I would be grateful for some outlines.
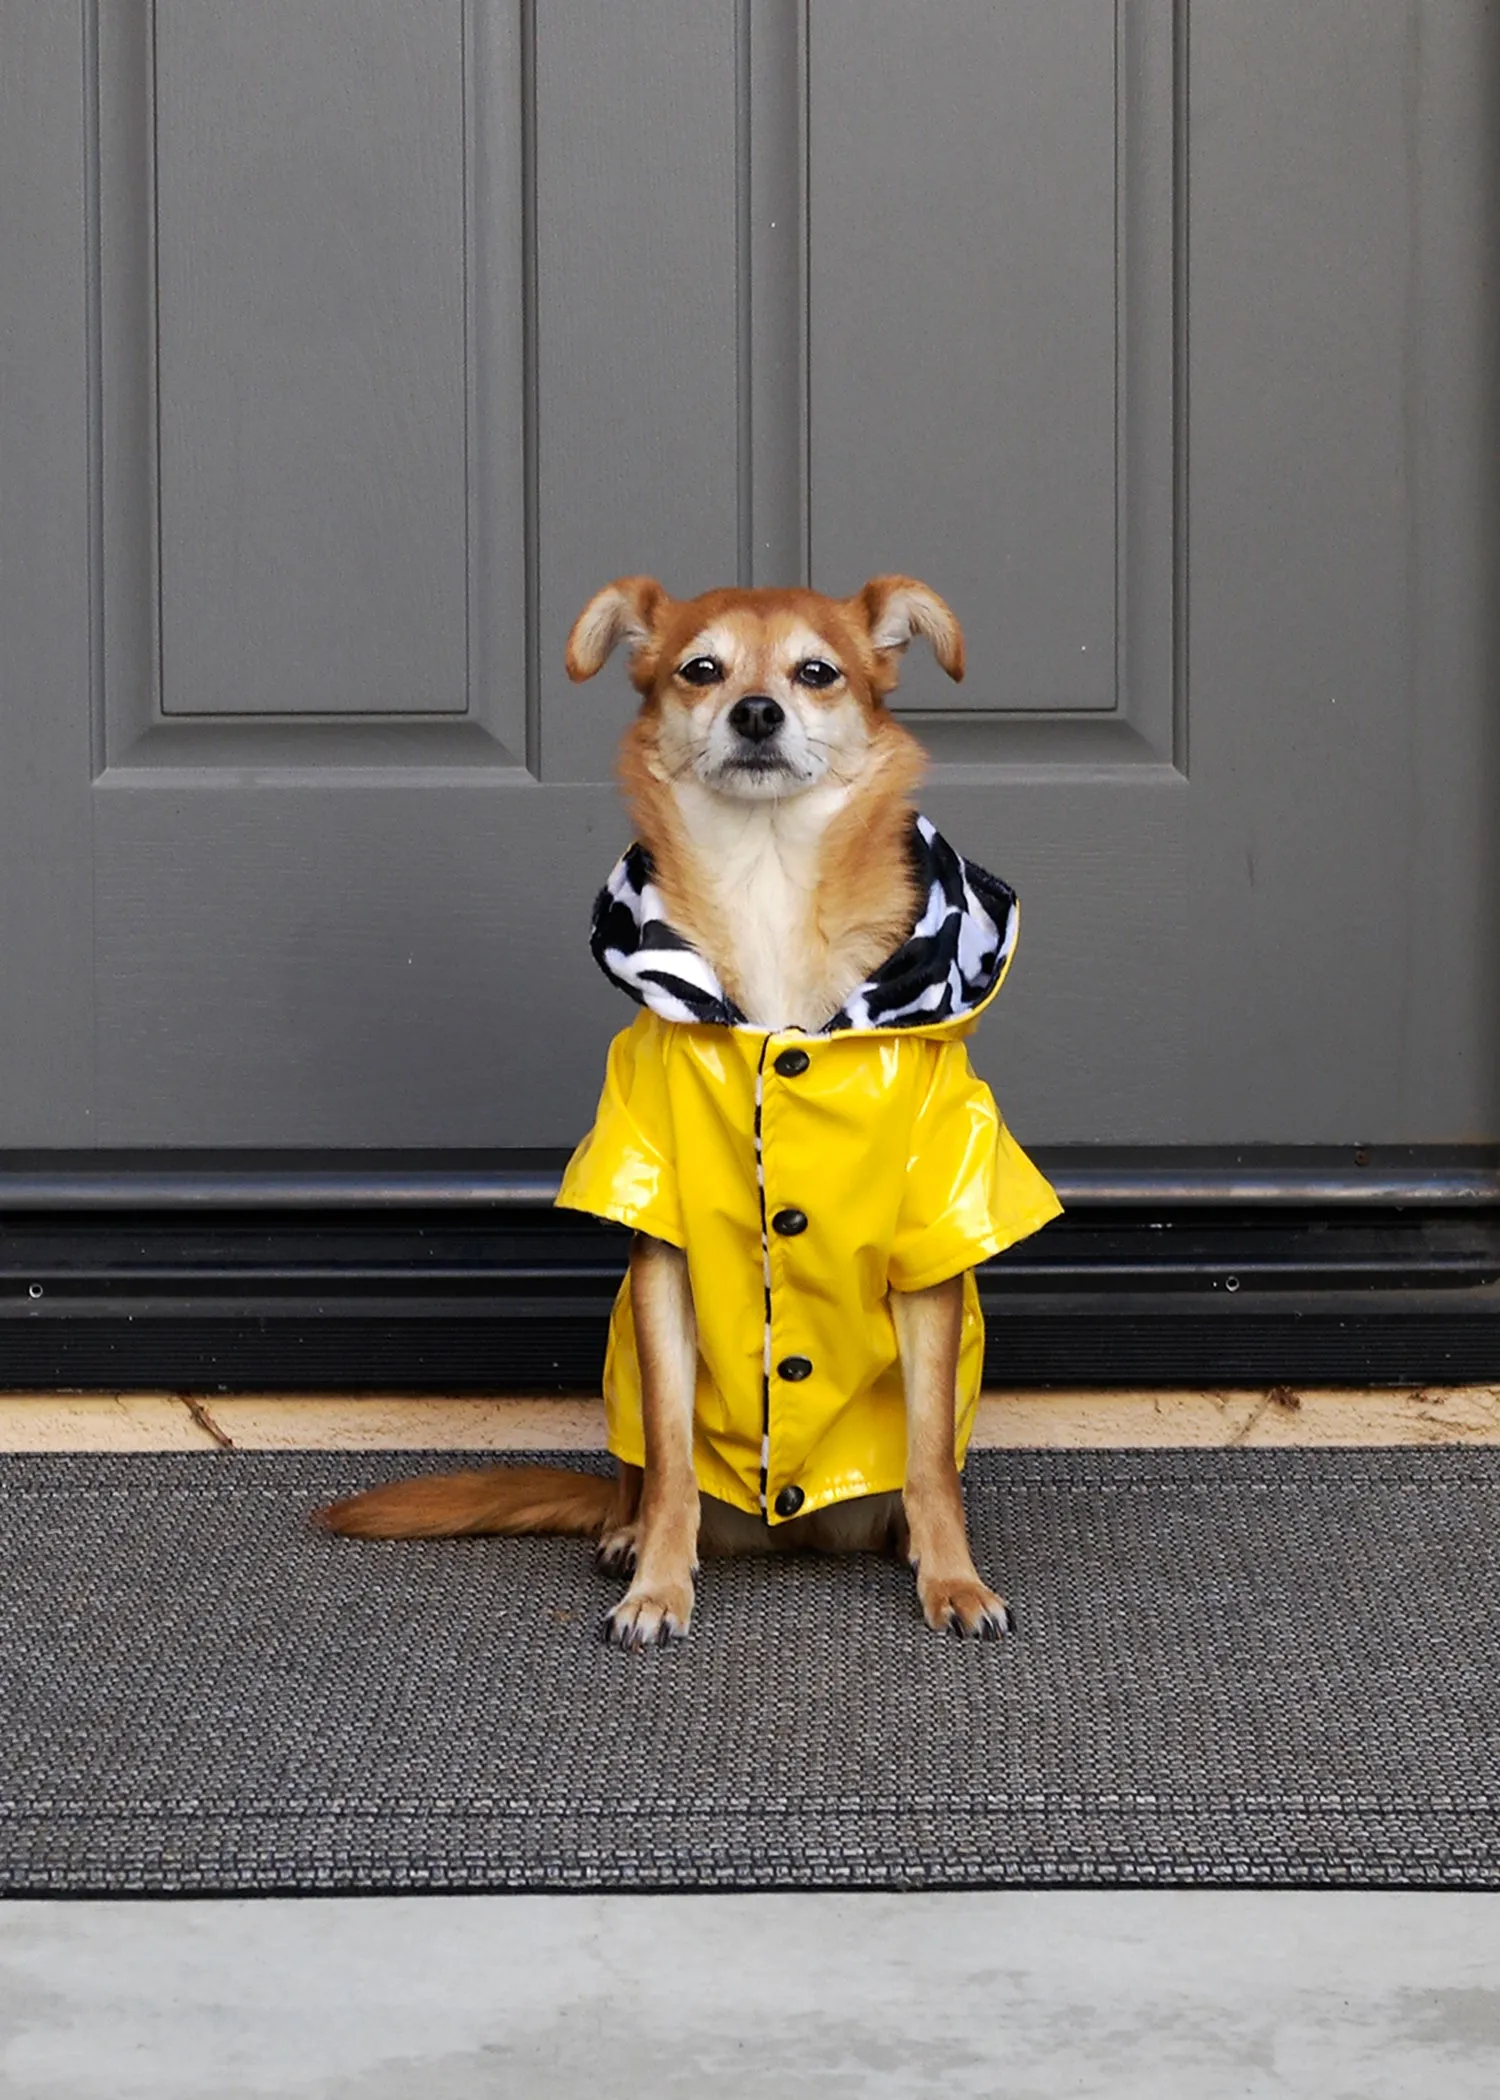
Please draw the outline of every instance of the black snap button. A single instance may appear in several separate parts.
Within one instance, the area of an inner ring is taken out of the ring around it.
[[[778,1375],[786,1381],[799,1382],[810,1376],[813,1368],[811,1361],[805,1357],[793,1355],[781,1360],[777,1366]]]
[[[809,1055],[804,1050],[793,1048],[785,1051],[776,1058],[773,1069],[780,1075],[786,1077],[799,1076],[807,1070],[810,1062]]]
[[[781,1490],[777,1495],[774,1506],[779,1517],[788,1518],[795,1516],[802,1506],[805,1499],[804,1491],[799,1486],[789,1485]]]
[[[793,1208],[787,1208],[776,1213],[771,1220],[774,1231],[783,1236],[798,1236],[808,1228],[808,1218],[803,1211]]]

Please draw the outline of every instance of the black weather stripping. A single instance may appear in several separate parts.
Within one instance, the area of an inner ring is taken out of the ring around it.
[[[517,1200],[426,1207],[403,1200],[359,1207],[341,1194],[336,1206],[19,1208],[0,1213],[0,1387],[7,1389],[535,1392],[598,1390],[609,1310],[625,1267],[625,1232]],[[987,1327],[986,1382],[995,1386],[1462,1383],[1500,1381],[1500,1212],[1481,1204],[1404,1209],[1205,1204],[1080,1206],[978,1273]]]

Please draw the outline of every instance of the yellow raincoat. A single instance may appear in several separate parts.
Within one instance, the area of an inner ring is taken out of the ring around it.
[[[623,859],[596,907],[594,951],[610,976],[649,1005],[612,1043],[596,1122],[568,1165],[557,1203],[629,1226],[686,1250],[698,1324],[695,1466],[701,1490],[774,1523],[847,1498],[903,1486],[906,1414],[889,1290],[922,1288],[952,1277],[1035,1231],[1061,1210],[1053,1190],[1006,1130],[989,1089],[972,1071],[963,1041],[1000,985],[1014,949],[1017,916],[1012,893],[955,854],[921,818],[913,853],[930,882],[929,907],[912,938],[819,1034],[763,1031],[738,1018],[703,960],[666,923],[639,847]],[[639,1373],[627,1276],[614,1304],[604,1378],[609,1448],[623,1462],[644,1462]],[[982,1366],[983,1324],[972,1276],[965,1279],[955,1453],[961,1465],[972,1429]]]

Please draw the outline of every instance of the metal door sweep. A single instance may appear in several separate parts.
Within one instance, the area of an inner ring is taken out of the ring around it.
[[[0,1156],[0,1388],[76,1389],[597,1391],[608,1315],[625,1264],[625,1233],[548,1207],[561,1155],[176,1155]],[[1232,1159],[1040,1156],[1069,1203],[1065,1216],[978,1272],[988,1332],[985,1379],[996,1386],[1459,1383],[1500,1379],[1500,1193],[1494,1155],[1260,1157],[1246,1151]]]

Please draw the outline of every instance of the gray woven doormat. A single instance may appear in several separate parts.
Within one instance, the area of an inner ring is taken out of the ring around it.
[[[618,1587],[595,1574],[585,1545],[555,1540],[359,1545],[312,1533],[304,1513],[333,1494],[414,1469],[403,1455],[81,1455],[0,1457],[0,1889],[13,1893],[1230,1884],[1500,1887],[1500,1450],[984,1454],[971,1461],[967,1485],[978,1558],[1016,1604],[1020,1633],[1004,1644],[965,1644],[924,1630],[905,1571],[874,1559],[708,1565],[691,1643],[636,1659],[603,1648],[594,1629]]]

